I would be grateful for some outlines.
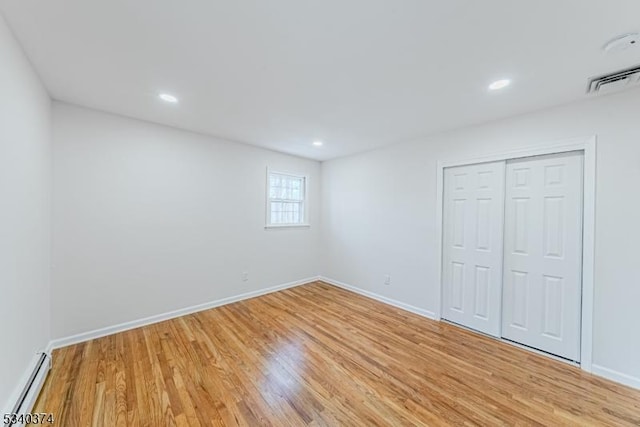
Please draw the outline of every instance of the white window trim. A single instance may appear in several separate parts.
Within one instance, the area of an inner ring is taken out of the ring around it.
[[[309,176],[305,174],[294,173],[275,169],[267,168],[266,172],[265,193],[265,229],[280,229],[303,228],[310,228],[309,217]],[[298,178],[302,178],[304,181],[304,197],[303,202],[304,206],[303,213],[304,218],[302,223],[288,224],[271,224],[271,213],[270,204],[271,200],[270,195],[270,174],[278,174]]]

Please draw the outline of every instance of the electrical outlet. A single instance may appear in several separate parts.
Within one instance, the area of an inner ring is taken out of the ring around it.
[[[243,282],[247,282],[249,279],[249,273],[246,271],[241,273],[241,279]]]
[[[384,284],[388,286],[391,285],[391,278],[390,274],[386,274],[384,277]]]

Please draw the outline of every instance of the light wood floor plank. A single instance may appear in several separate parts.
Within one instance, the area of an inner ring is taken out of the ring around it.
[[[59,426],[189,426],[406,425],[598,425],[640,425],[640,392],[589,374],[580,369],[450,325],[433,321],[320,282],[302,286],[56,350],[52,370],[33,411],[54,413]]]

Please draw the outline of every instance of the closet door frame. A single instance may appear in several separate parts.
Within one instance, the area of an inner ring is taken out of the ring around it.
[[[444,199],[444,168],[469,165],[481,163],[510,160],[543,155],[582,151],[584,156],[583,198],[582,275],[581,340],[580,350],[581,360],[579,365],[584,371],[592,372],[593,322],[594,266],[595,242],[596,155],[596,135],[587,137],[558,141],[552,144],[521,149],[521,150],[490,154],[473,158],[443,161],[437,161],[437,172],[436,228],[438,241],[438,292],[435,316],[436,320],[442,320],[443,294],[443,221]]]

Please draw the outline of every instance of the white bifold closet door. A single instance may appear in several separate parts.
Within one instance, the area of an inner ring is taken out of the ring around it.
[[[505,161],[450,168],[445,169],[444,177],[443,248],[443,317],[448,320],[491,335],[500,336],[500,325],[502,281],[504,195],[505,171]]]
[[[583,153],[571,153],[525,158],[506,162],[506,177],[505,237],[502,330],[502,337],[575,361],[580,359],[582,234]]]

